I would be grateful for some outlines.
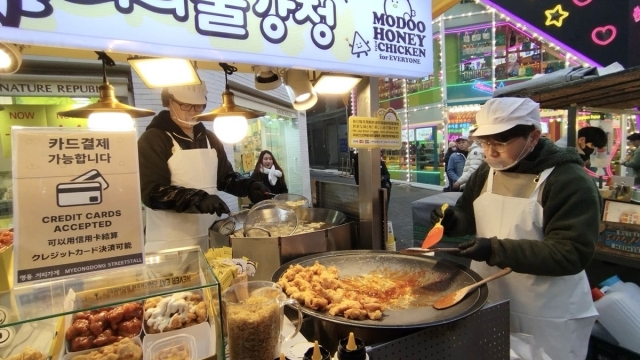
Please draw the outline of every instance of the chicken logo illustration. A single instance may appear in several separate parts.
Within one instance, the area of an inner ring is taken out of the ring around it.
[[[417,14],[412,8],[409,0],[385,0],[384,6],[386,15],[391,16],[396,16],[404,18],[405,20],[409,20]]]
[[[397,113],[394,109],[390,108],[386,109],[379,109],[378,112],[378,117],[385,121],[400,121],[400,119]]]
[[[358,59],[363,53],[366,57],[371,50],[369,45],[369,41],[365,41],[359,33],[360,32],[356,31],[353,38],[353,43],[349,43],[348,39],[345,39],[349,45],[352,49],[351,51],[352,55],[357,55]]]

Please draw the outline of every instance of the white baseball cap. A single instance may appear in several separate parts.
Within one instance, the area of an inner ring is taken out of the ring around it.
[[[476,121],[477,129],[473,135],[476,136],[482,136],[491,135],[503,132],[512,128],[517,125],[534,125],[537,129],[541,129],[539,104],[528,98],[521,98],[505,97],[503,98],[493,98],[487,101],[476,114]]]
[[[167,93],[171,95],[174,99],[181,103],[190,104],[206,104],[207,100],[206,96],[208,92],[206,86],[204,82],[200,84],[192,85],[185,85],[179,86],[167,87]]]

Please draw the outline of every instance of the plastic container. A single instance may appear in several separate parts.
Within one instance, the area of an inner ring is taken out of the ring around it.
[[[144,360],[164,360],[168,359],[177,360],[197,360],[197,346],[195,338],[193,336],[186,334],[181,334],[173,336],[155,342],[144,352]]]
[[[615,275],[600,283],[599,286],[601,288],[608,288],[608,292],[619,292],[617,291],[625,292],[629,294],[630,298],[637,301],[638,306],[640,306],[640,286],[634,283],[630,282],[624,282],[616,275]]]
[[[606,329],[622,346],[635,352],[640,353],[640,319],[640,307],[637,299],[633,298],[631,287],[620,286],[624,284],[617,284],[617,291],[605,286],[601,289],[604,294],[604,296],[595,301],[595,306],[599,314],[598,320]],[[615,284],[620,281],[618,280],[611,284]]]
[[[366,349],[362,340],[353,336],[353,333],[349,333],[351,334],[346,338],[340,339],[338,349],[334,357],[334,360],[369,360],[368,354],[366,353]],[[353,337],[353,343],[349,345],[349,338],[350,337]]]

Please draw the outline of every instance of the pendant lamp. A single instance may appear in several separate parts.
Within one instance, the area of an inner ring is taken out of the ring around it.
[[[200,121],[213,121],[213,126],[214,132],[219,139],[226,143],[236,143],[241,140],[247,135],[248,125],[247,119],[258,118],[266,113],[253,111],[236,105],[234,101],[234,95],[230,90],[227,77],[237,71],[237,68],[224,63],[219,63],[225,74],[225,90],[222,94],[222,105],[218,108],[210,112],[195,116],[194,119]]]
[[[109,122],[116,123],[122,122],[125,127],[128,121],[133,128],[133,122],[131,118],[135,118],[151,116],[156,113],[150,110],[137,108],[120,103],[115,96],[115,90],[113,86],[109,84],[106,73],[106,66],[115,66],[115,62],[104,52],[96,52],[98,55],[98,60],[101,60],[103,65],[103,83],[99,87],[99,91],[100,97],[98,102],[82,107],[70,110],[59,112],[58,115],[66,117],[79,118],[89,118],[89,127],[98,127],[105,128],[122,127],[117,124],[109,124]],[[94,126],[90,125],[93,123],[97,124]]]

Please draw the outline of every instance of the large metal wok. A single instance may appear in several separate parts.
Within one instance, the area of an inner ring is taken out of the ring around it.
[[[368,344],[390,341],[426,327],[447,323],[463,318],[480,309],[484,304],[488,295],[487,285],[483,286],[458,304],[445,310],[437,310],[427,305],[444,295],[481,280],[479,275],[466,267],[452,262],[432,257],[403,255],[396,252],[364,250],[330,252],[302,257],[281,266],[273,275],[272,280],[277,282],[290,265],[299,264],[303,266],[312,266],[316,261],[325,266],[334,266],[338,268],[340,277],[363,275],[377,269],[402,270],[427,269],[428,276],[434,273],[434,281],[426,280],[422,288],[429,299],[425,299],[424,306],[414,308],[393,310],[389,309],[385,310],[382,320],[352,320],[303,307],[303,312],[313,318],[313,327],[307,335],[329,343],[348,335],[348,331],[353,331]]]

